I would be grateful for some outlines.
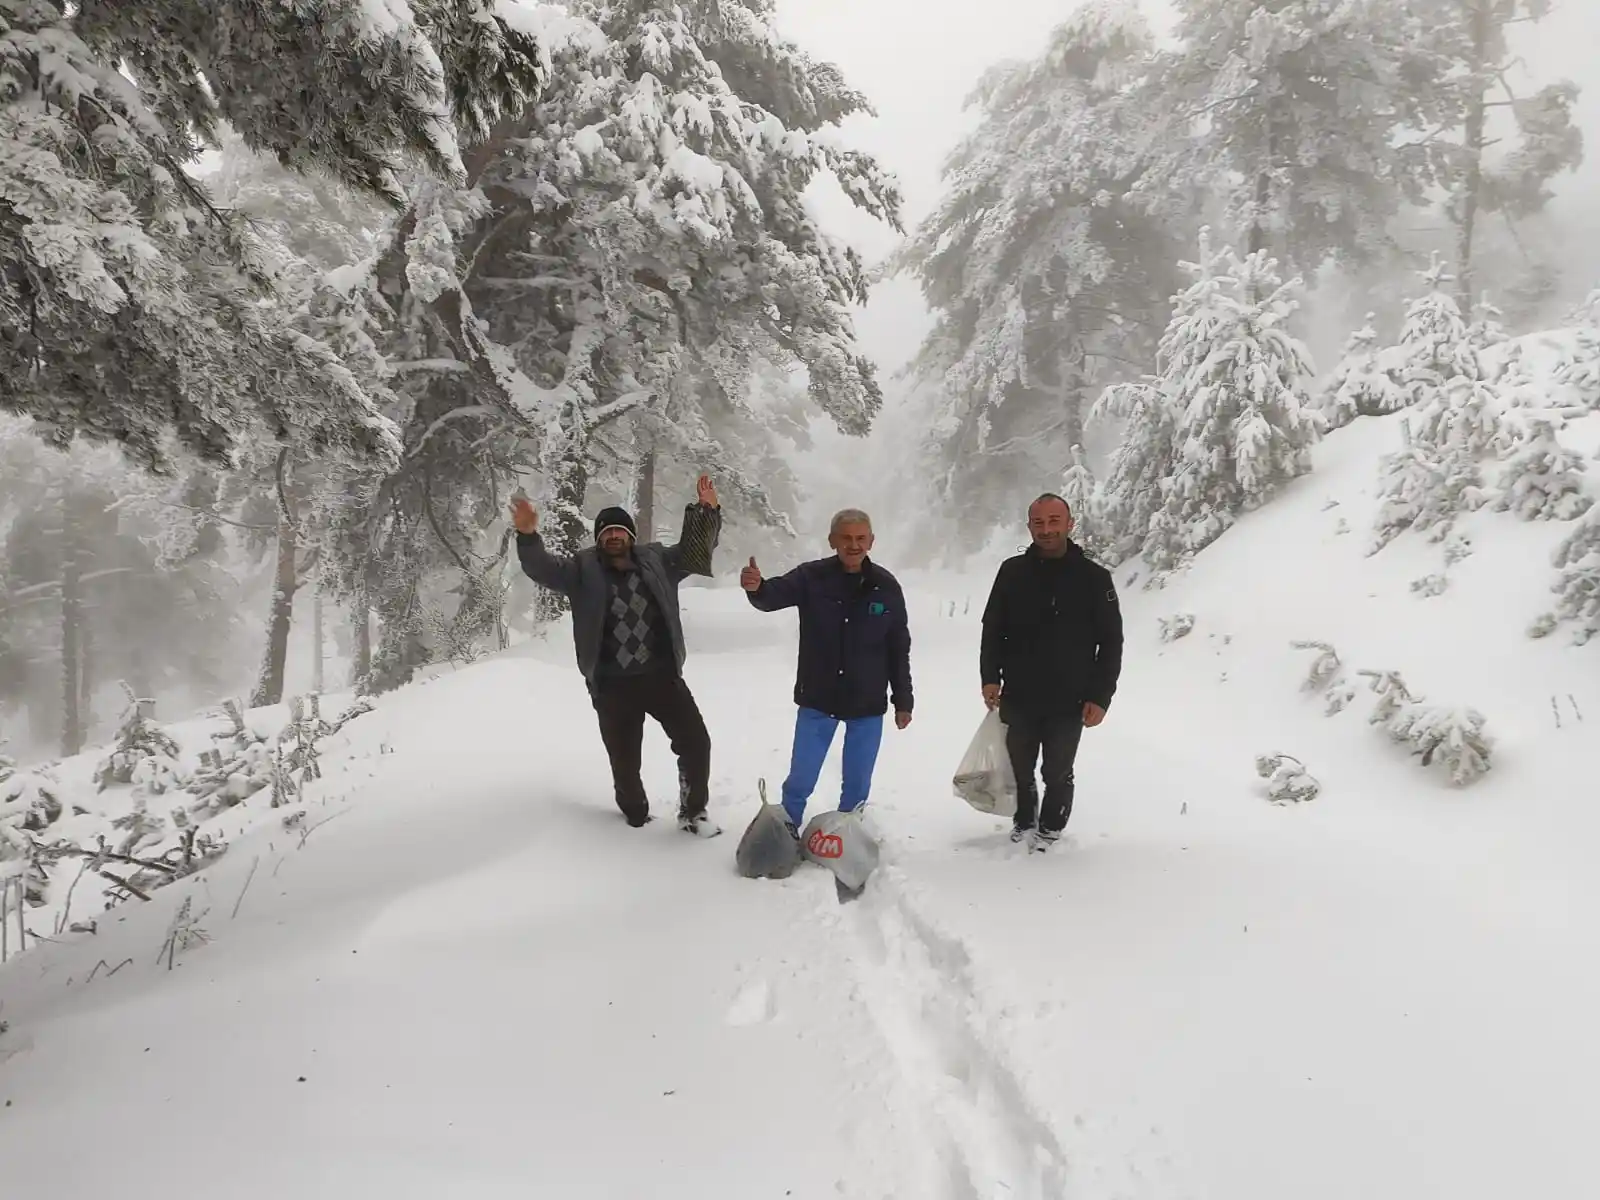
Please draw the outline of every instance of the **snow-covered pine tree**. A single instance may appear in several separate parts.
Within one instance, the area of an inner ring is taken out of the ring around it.
[[[1207,230],[1202,232],[1198,262],[1184,266],[1196,277],[1162,342],[1162,387],[1176,414],[1174,436],[1177,453],[1175,472],[1164,482],[1162,503],[1144,547],[1145,559],[1160,572],[1175,569],[1230,528],[1238,515],[1268,502],[1289,482],[1311,470],[1310,449],[1319,434],[1307,389],[1315,371],[1307,348],[1286,326],[1298,306],[1299,279],[1281,282],[1275,261],[1260,251],[1241,258],[1228,246],[1213,250]]]
[[[1421,274],[1428,290],[1409,304],[1390,370],[1406,406],[1416,406],[1438,395],[1455,380],[1479,381],[1485,376],[1479,350],[1455,297],[1447,290],[1453,279],[1440,256],[1433,254],[1430,268]]]
[[[1091,558],[1115,567],[1113,543],[1108,534],[1100,488],[1087,463],[1082,445],[1074,445],[1071,449],[1071,463],[1063,474],[1059,494],[1066,500],[1074,519],[1074,539]]]
[[[390,353],[408,452],[399,470],[375,483],[370,526],[348,539],[369,561],[345,574],[369,587],[385,627],[374,678],[381,687],[402,681],[427,650],[418,628],[418,589],[469,567],[478,545],[438,537],[443,515],[476,535],[501,519],[514,480],[534,475],[545,536],[559,553],[588,541],[586,498],[592,477],[618,482],[618,460],[637,457],[628,434],[661,435],[665,426],[631,419],[665,414],[677,429],[667,454],[729,452],[715,424],[720,405],[737,406],[763,360],[804,368],[812,403],[846,432],[864,433],[882,402],[872,365],[855,345],[849,307],[867,293],[862,263],[818,229],[801,198],[811,181],[827,173],[867,212],[895,223],[899,196],[871,158],[841,147],[830,127],[865,103],[829,66],[813,63],[773,30],[767,0],[581,2],[560,19],[561,38],[550,43],[557,86],[527,111],[534,133],[485,146],[467,191],[432,184],[422,189],[375,268],[380,290],[399,322]],[[758,474],[747,468],[741,475],[754,495]]]
[[[1177,451],[1176,430],[1177,413],[1159,378],[1153,377],[1108,386],[1091,411],[1091,421],[1097,424],[1118,421],[1122,433],[1101,488],[1101,514],[1108,544],[1107,561],[1119,564],[1140,553],[1151,536],[1152,527],[1162,507],[1164,484],[1176,468]]]
[[[1379,416],[1397,411],[1404,406],[1404,398],[1392,377],[1381,365],[1383,351],[1379,347],[1374,314],[1369,313],[1362,328],[1351,334],[1345,344],[1341,361],[1317,397],[1316,410],[1329,428],[1343,427],[1359,416]]]
[[[955,514],[961,545],[975,550],[999,521],[1013,521],[1072,446],[1082,441],[1086,404],[1110,382],[1126,374],[1124,362],[1148,361],[1180,280],[1172,271],[1179,245],[1171,231],[1182,226],[1180,194],[1141,185],[1148,168],[1150,121],[1141,90],[1155,42],[1133,0],[1096,0],[1078,7],[1053,33],[1039,57],[988,71],[966,101],[981,119],[943,165],[944,194],[902,252],[896,266],[915,275],[936,320],[914,364],[916,378],[940,391],[924,458],[939,503]]]
[[[1553,381],[1571,391],[1578,402],[1593,410],[1600,411],[1600,289],[1595,289],[1572,316],[1573,342],[1571,349],[1552,374]]]
[[[1506,459],[1499,480],[1499,497],[1495,507],[1500,511],[1510,511],[1523,520],[1573,520],[1588,511],[1593,502],[1584,489],[1584,478],[1587,467],[1584,458],[1561,444],[1558,438],[1555,420],[1547,417],[1533,417],[1528,419],[1526,432]]]
[[[1542,212],[1551,197],[1550,180],[1582,162],[1583,141],[1573,113],[1579,90],[1572,81],[1558,81],[1524,97],[1513,86],[1518,58],[1508,33],[1514,25],[1541,20],[1551,9],[1551,0],[1412,0],[1406,6],[1418,61],[1431,64],[1432,81],[1427,92],[1436,100],[1428,138],[1418,144],[1428,155],[1434,181],[1447,192],[1446,211],[1458,235],[1455,266],[1458,303],[1468,309],[1474,295],[1475,255],[1483,218],[1499,213],[1511,221]],[[1501,129],[1492,118],[1497,111],[1510,114],[1509,126]]]
[[[1171,126],[1160,178],[1186,192],[1198,181],[1226,198],[1226,226],[1247,252],[1267,250],[1308,278],[1330,257],[1356,263],[1384,255],[1393,244],[1389,228],[1403,201],[1419,196],[1428,179],[1428,164],[1415,138],[1400,137],[1403,130],[1432,127],[1433,69],[1417,47],[1415,18],[1406,6],[1373,0],[1174,0],[1177,44],[1152,76],[1156,89],[1150,106],[1164,112]]]
[[[1573,641],[1582,645],[1600,633],[1600,504],[1591,507],[1557,548],[1552,560],[1559,573],[1551,589],[1557,596],[1556,609],[1535,627],[1535,632],[1542,635],[1562,622],[1574,625]]]
[[[394,432],[344,366],[323,346],[257,305],[274,284],[249,223],[220,209],[186,168],[227,122],[251,145],[298,169],[320,169],[361,188],[399,200],[398,173],[414,165],[453,175],[462,173],[452,108],[472,127],[500,119],[508,103],[537,89],[543,79],[536,42],[505,27],[488,1],[313,0],[289,6],[252,0],[47,3],[42,0],[0,0],[0,70],[9,82],[0,103],[0,146],[13,220],[0,222],[0,258],[25,268],[5,273],[0,295],[0,407],[39,418],[63,441],[77,433],[118,442],[138,462],[167,466],[170,437],[208,461],[223,464],[253,431],[356,459],[395,455]]]

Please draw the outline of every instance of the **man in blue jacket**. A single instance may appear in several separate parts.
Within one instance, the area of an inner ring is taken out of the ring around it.
[[[904,595],[895,577],[868,557],[874,542],[870,518],[861,510],[847,509],[833,516],[828,540],[834,556],[805,563],[776,579],[764,580],[753,557],[741,572],[741,584],[754,608],[770,612],[793,607],[799,609],[799,646],[794,699],[798,709],[790,769],[782,789],[782,802],[793,833],[797,831],[839,724],[845,725],[841,811],[855,811],[867,802],[890,698],[897,728],[904,730],[911,722],[913,706],[908,617]]]

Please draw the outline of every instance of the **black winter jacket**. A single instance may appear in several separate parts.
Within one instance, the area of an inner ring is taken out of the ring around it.
[[[1122,667],[1123,635],[1119,602],[1111,573],[1084,555],[1077,543],[1070,543],[1063,559],[1045,559],[1034,547],[1001,563],[984,613],[980,660],[981,683],[1003,685],[1003,707],[1034,712],[1069,711],[1087,701],[1109,709]]]
[[[843,720],[883,715],[889,710],[885,692],[889,692],[896,712],[912,712],[913,704],[908,616],[904,593],[893,575],[867,558],[860,573],[847,573],[836,556],[805,563],[778,578],[764,579],[758,591],[746,594],[752,606],[767,612],[793,607],[799,608],[799,642],[794,703]]]

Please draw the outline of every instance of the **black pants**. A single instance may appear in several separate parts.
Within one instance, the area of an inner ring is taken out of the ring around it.
[[[682,815],[695,816],[705,812],[708,803],[711,743],[703,718],[685,681],[673,672],[662,670],[640,675],[599,680],[593,696],[602,738],[612,767],[616,804],[631,825],[642,825],[649,816],[649,805],[641,777],[643,731],[646,716],[656,719],[668,737],[679,766],[679,810]]]
[[[1083,729],[1081,706],[1065,711],[1014,710],[1008,707],[1001,712],[1007,728],[1006,742],[1018,786],[1018,804],[1014,824],[1029,829],[1036,824],[1043,833],[1060,833],[1070,817],[1074,795],[1074,767]],[[1045,787],[1041,808],[1035,775],[1042,749],[1042,771]]]

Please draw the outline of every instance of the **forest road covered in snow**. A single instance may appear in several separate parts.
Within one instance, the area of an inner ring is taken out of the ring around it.
[[[949,776],[977,721],[974,617],[949,615],[945,593],[914,596],[918,717],[908,732],[887,732],[871,811],[886,859],[859,902],[840,906],[828,876],[808,867],[786,882],[739,880],[731,859],[763,776],[774,792],[788,760],[793,619],[753,614],[736,594],[686,590],[689,675],[716,741],[712,809],[728,835],[697,843],[663,820],[634,832],[614,812],[604,758],[565,634],[385,698],[326,759],[327,827],[241,841],[205,876],[107,918],[96,938],[34,950],[1,971],[0,1164],[22,1192],[91,1195],[115,1161],[120,1195],[169,1197],[175,1144],[186,1175],[217,1197],[333,1196],[376,1187],[395,1197],[645,1197],[1176,1198],[1500,1197],[1516,1186],[1575,1195],[1595,1064],[1588,1020],[1600,991],[1559,906],[1574,900],[1508,876],[1497,897],[1436,867],[1454,849],[1367,803],[1270,809],[1184,696],[1130,644],[1130,668],[1110,721],[1086,741],[1071,837],[1051,855],[1028,857],[950,794]],[[167,969],[154,959],[185,894],[209,937]],[[664,737],[650,728],[645,776],[659,816],[670,817],[675,780]],[[835,757],[813,803],[832,804],[839,778]]]

